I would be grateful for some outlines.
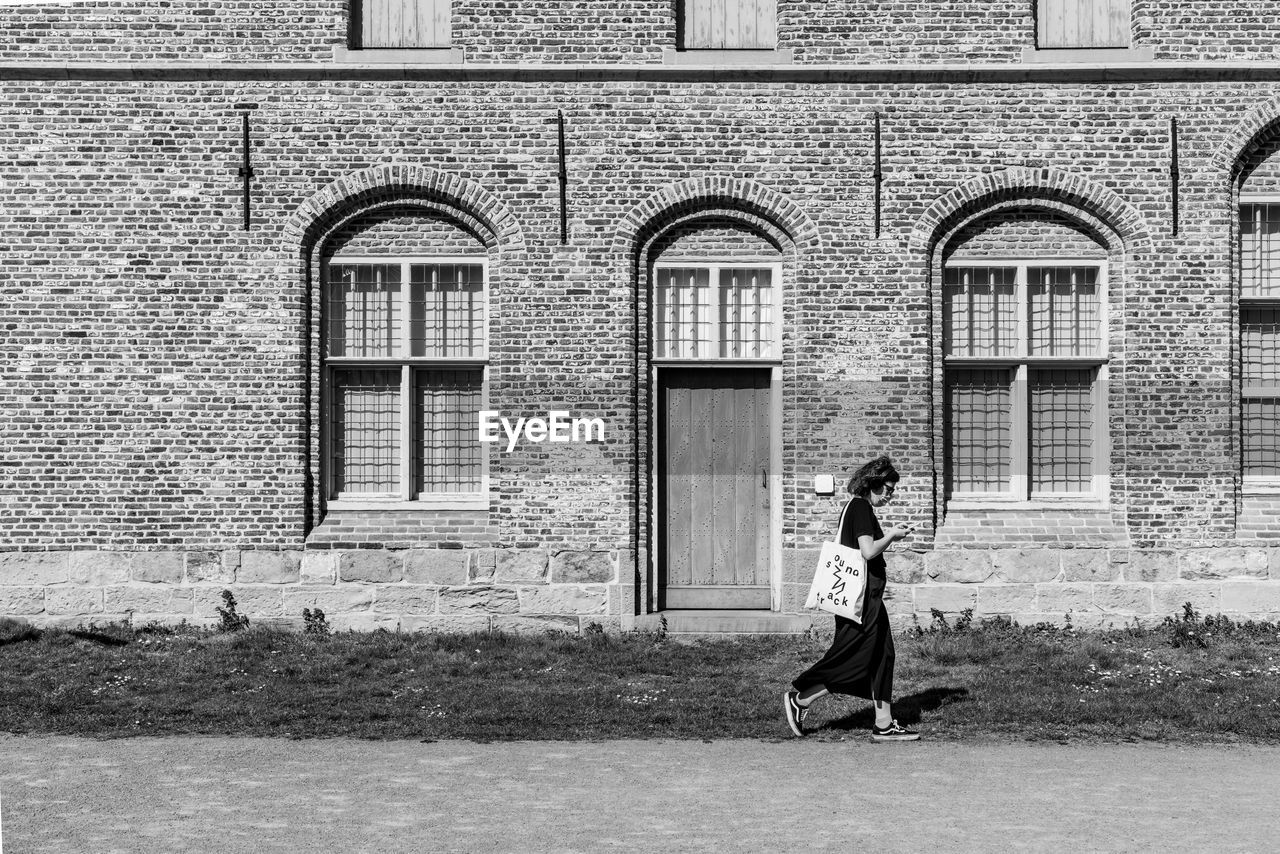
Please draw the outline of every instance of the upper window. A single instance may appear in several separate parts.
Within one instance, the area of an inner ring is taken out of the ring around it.
[[[483,405],[486,358],[485,263],[474,258],[382,258],[334,257],[326,267],[325,356],[327,495],[332,501],[433,502],[482,497],[486,490],[486,468],[475,425]]]
[[[1131,43],[1132,22],[1130,0],[1039,0],[1037,10],[1037,46],[1042,49],[1128,48]]]
[[[1057,496],[1102,497],[1102,474],[1105,470],[1105,262],[1054,260],[949,262],[944,273],[944,341],[948,483],[951,495],[1026,500]]]
[[[451,45],[451,0],[352,0],[352,28],[353,46],[365,49],[446,48]]]
[[[1280,478],[1280,197],[1254,197],[1243,198],[1240,208],[1241,303],[1240,308],[1243,475],[1252,480]]]
[[[683,48],[687,50],[773,50],[777,44],[776,30],[777,0],[683,0],[681,34]]]
[[[674,262],[655,265],[654,336],[654,356],[659,359],[736,360],[776,359],[780,350],[776,312],[780,268],[776,265],[762,266],[754,264],[699,264]]]

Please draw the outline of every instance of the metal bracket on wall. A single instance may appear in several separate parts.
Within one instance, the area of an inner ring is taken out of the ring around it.
[[[1170,167],[1169,171],[1171,186],[1172,214],[1172,236],[1179,236],[1179,183],[1180,177],[1178,143],[1178,126],[1176,117],[1171,117],[1170,122]]]
[[[881,234],[881,196],[883,173],[881,155],[881,118],[879,113],[874,113],[874,167],[873,171],[874,187],[874,237],[879,238]]]
[[[558,110],[557,114],[558,122],[559,185],[560,199],[560,243],[565,246],[568,242],[567,189],[568,176],[566,161],[565,122],[563,111]]]
[[[236,109],[242,111],[242,165],[237,172],[243,181],[243,227],[246,231],[251,229],[251,181],[255,174],[251,164],[251,153],[249,111],[257,108],[254,104],[237,104]]]

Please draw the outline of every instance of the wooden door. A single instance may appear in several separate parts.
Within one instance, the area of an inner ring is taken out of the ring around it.
[[[660,607],[672,609],[767,609],[771,608],[770,565],[772,538],[769,479],[772,447],[770,372],[768,368],[676,368],[660,370],[659,468],[660,570]]]

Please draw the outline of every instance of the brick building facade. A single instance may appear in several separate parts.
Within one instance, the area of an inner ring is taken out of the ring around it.
[[[42,622],[211,620],[226,588],[252,618],[300,622],[303,607],[322,607],[337,627],[461,630],[656,626],[795,631],[825,620],[801,609],[814,558],[840,507],[814,485],[887,451],[904,475],[884,520],[924,523],[890,554],[890,609],[899,621],[935,609],[1089,624],[1159,619],[1189,601],[1203,611],[1276,618],[1280,611],[1280,267],[1270,261],[1280,215],[1280,24],[1265,3],[1099,0],[1112,29],[1089,35],[1052,0],[745,1],[757,23],[735,24],[702,0],[581,3],[194,0],[85,2],[0,7],[0,86],[4,133],[0,463],[0,612]],[[478,444],[470,429],[478,408],[514,419],[561,411],[605,425],[603,442]],[[361,25],[393,7],[443,14],[444,29],[397,39]],[[243,117],[248,116],[252,169],[245,198]]]

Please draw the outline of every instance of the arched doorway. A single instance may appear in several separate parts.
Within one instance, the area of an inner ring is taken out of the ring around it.
[[[648,272],[651,300],[651,376],[654,411],[655,538],[659,609],[768,610],[774,605],[779,522],[781,330],[784,253],[776,241],[752,225],[724,215],[711,215],[679,224],[656,240],[649,255]]]

